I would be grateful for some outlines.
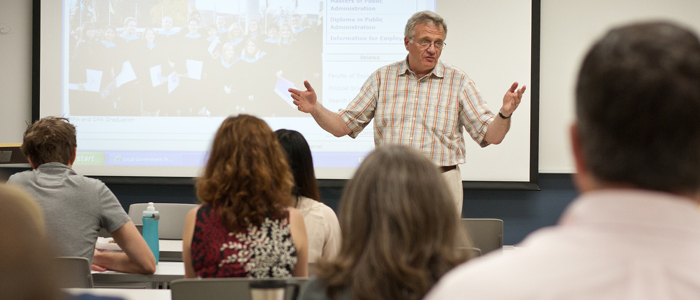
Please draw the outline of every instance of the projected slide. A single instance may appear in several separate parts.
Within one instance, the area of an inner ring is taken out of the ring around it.
[[[296,109],[287,90],[291,87],[301,87],[306,79],[316,87],[321,102],[331,110],[343,109],[356,94],[368,75],[382,65],[405,58],[403,30],[407,18],[417,11],[435,8],[435,2],[392,0],[275,0],[107,1],[68,0],[63,3],[63,38],[62,115],[69,116],[78,128],[79,150],[76,166],[141,166],[202,167],[214,131],[226,116],[245,113],[262,117],[274,128],[289,128],[303,131],[312,144],[317,168],[355,168],[373,145],[370,130],[357,141],[339,140],[320,130],[310,117]],[[349,142],[355,144],[349,148],[343,145]]]
[[[442,60],[464,69],[474,80],[493,111],[500,108],[500,98],[514,80],[529,85],[531,0],[514,0],[506,6],[492,1],[472,0],[461,2],[424,0],[41,0],[40,116],[59,115],[69,117],[78,129],[78,154],[74,168],[81,174],[99,176],[197,177],[204,165],[214,132],[227,116],[245,113],[263,118],[273,130],[282,128],[301,131],[312,148],[317,177],[324,179],[347,179],[375,145],[371,123],[355,140],[348,137],[336,138],[319,127],[310,115],[297,111],[287,90],[291,87],[302,88],[305,79],[316,89],[320,103],[333,112],[342,109],[354,98],[369,75],[379,67],[405,59],[407,54],[403,43],[405,22],[415,11],[434,10],[445,17],[449,28]],[[464,180],[507,181],[530,181],[530,120],[527,94],[504,145],[481,149],[467,138],[467,163],[462,172]],[[481,164],[501,163],[508,168],[484,168]]]

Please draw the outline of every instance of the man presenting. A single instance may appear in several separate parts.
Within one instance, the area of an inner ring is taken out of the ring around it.
[[[294,103],[300,111],[310,113],[322,128],[337,137],[348,135],[354,139],[374,117],[374,129],[375,145],[398,144],[413,147],[423,153],[440,167],[456,202],[457,211],[461,213],[463,194],[461,176],[458,165],[466,162],[463,129],[464,127],[472,138],[483,147],[501,142],[510,128],[510,118],[520,102],[526,86],[519,89],[515,82],[505,94],[502,107],[497,116],[489,110],[476,89],[473,81],[462,71],[439,60],[447,33],[446,25],[440,16],[430,11],[422,11],[413,15],[406,24],[404,43],[408,53],[405,60],[380,68],[367,79],[360,92],[345,110],[335,113],[328,110],[318,103],[315,92],[308,81],[303,82],[307,91],[290,89]]]
[[[571,140],[576,169],[574,180],[581,194],[566,210],[555,227],[541,229],[528,236],[517,249],[508,254],[490,254],[458,267],[443,277],[426,299],[691,299],[700,299],[700,213],[698,209],[700,190],[700,49],[698,37],[687,29],[668,23],[640,23],[613,29],[589,51],[580,70],[576,91],[576,120],[570,129]]]

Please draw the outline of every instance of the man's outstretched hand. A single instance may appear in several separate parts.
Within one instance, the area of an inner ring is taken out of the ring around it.
[[[501,113],[506,116],[511,116],[512,114],[520,104],[522,97],[527,87],[525,86],[518,90],[518,83],[514,82],[504,96],[503,100],[503,104],[501,108]]]
[[[288,90],[291,94],[291,97],[294,99],[293,102],[298,108],[298,110],[307,113],[312,113],[316,108],[317,96],[314,90],[308,81],[304,81],[304,86],[306,87],[306,91],[303,91],[291,88]]]

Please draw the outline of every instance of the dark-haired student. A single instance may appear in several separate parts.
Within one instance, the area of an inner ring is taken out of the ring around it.
[[[698,210],[700,190],[700,58],[700,42],[695,34],[684,28],[670,23],[638,23],[612,29],[589,50],[580,69],[576,91],[576,122],[569,128],[576,169],[574,180],[581,194],[564,212],[557,226],[539,230],[529,235],[521,244],[521,248],[508,255],[489,255],[454,269],[441,280],[426,299],[635,299],[700,299],[700,214]]]
[[[309,145],[301,133],[293,130],[280,129],[275,132],[282,147],[285,151],[287,159],[294,177],[295,185],[292,191],[292,206],[298,209],[302,214],[306,228],[309,247],[309,263],[316,263],[322,259],[326,260],[334,258],[340,247],[340,228],[337,216],[331,208],[321,202],[314,170],[312,157]]]
[[[76,173],[71,167],[76,158],[76,128],[64,118],[46,117],[29,126],[24,135],[21,151],[28,159],[33,170],[21,172],[13,175],[8,179],[8,184],[13,184],[21,187],[36,199],[43,210],[49,236],[56,242],[59,253],[63,256],[78,256],[87,258],[97,270],[113,270],[122,272],[151,274],[155,272],[156,262],[153,254],[114,194],[101,181],[85,177]],[[123,251],[122,253],[95,252],[95,245],[99,232],[103,228],[108,231]]]

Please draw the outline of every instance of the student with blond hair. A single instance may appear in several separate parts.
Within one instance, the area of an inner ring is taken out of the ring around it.
[[[378,148],[366,158],[346,186],[340,205],[341,248],[336,258],[328,262],[319,264],[316,273],[318,278],[310,283],[300,299],[401,299],[416,300],[421,299],[439,278],[455,266],[467,260],[468,254],[464,246],[468,244],[466,234],[460,225],[452,197],[438,169],[425,157],[415,150],[404,146],[383,146]]]
[[[0,255],[0,292],[4,300],[55,300],[62,299],[57,284],[56,272],[46,235],[46,230],[41,209],[27,193],[16,187],[0,184],[0,219],[3,223],[0,227]]]

